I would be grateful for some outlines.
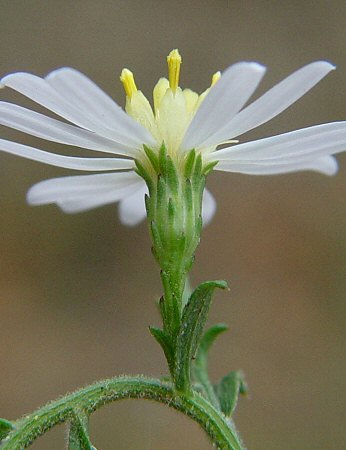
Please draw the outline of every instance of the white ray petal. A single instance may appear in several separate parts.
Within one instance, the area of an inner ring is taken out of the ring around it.
[[[215,145],[238,136],[266,122],[279,114],[291,105],[301,97],[331,71],[336,68],[332,64],[323,61],[319,61],[310,64],[298,70],[283,80],[268,91],[258,99],[244,109],[231,120],[222,128],[205,140],[202,145],[207,146]]]
[[[50,85],[66,99],[77,107],[90,112],[96,121],[120,132],[125,129],[135,136],[140,137],[143,142],[150,142],[151,137],[148,132],[144,128],[125,113],[122,108],[91,80],[86,76],[73,68],[63,67],[48,74],[45,78]]]
[[[147,186],[143,182],[138,188],[135,192],[123,199],[119,204],[118,210],[121,223],[128,226],[134,226],[138,224],[145,219],[146,215],[146,211],[145,206],[144,197],[148,192]]]
[[[250,62],[243,62],[232,65],[224,71],[221,77],[212,88],[197,111],[187,131],[183,141],[182,148],[189,150],[197,147],[211,135],[216,132],[235,116],[235,115],[244,105],[256,89],[265,72],[266,68],[258,63]]]
[[[102,171],[119,170],[134,169],[134,163],[131,159],[115,158],[87,158],[66,156],[52,153],[37,149],[32,147],[6,140],[0,139],[0,151],[1,151],[32,160],[54,166],[70,169],[89,171]]]
[[[305,159],[292,160],[276,162],[259,161],[255,162],[249,161],[221,161],[216,165],[215,170],[253,175],[272,175],[296,172],[309,170],[310,171],[316,171],[328,175],[334,175],[338,169],[338,165],[336,159],[331,156],[324,156],[313,160]]]
[[[56,203],[59,208],[64,212],[69,214],[78,213],[86,211],[103,206],[108,204],[115,203],[132,194],[134,187],[130,186],[132,187],[124,188],[121,191],[117,190],[113,190],[80,197],[76,198],[67,198],[63,200],[58,200]]]
[[[99,195],[89,196],[77,199],[69,199],[55,202],[56,204],[64,213],[71,214],[79,213],[84,212],[119,201],[118,194],[115,192],[106,192],[108,193]]]
[[[70,125],[17,105],[5,102],[0,102],[0,124],[46,140],[93,150],[129,156],[135,156],[133,148],[102,137],[90,131]]]
[[[276,160],[282,158],[297,158],[304,157],[315,158],[337,153],[346,150],[346,121],[323,124],[302,129],[242,144],[239,144],[219,150],[210,155],[210,159],[230,161],[245,160],[251,161],[254,160]]]
[[[142,136],[135,135],[132,131],[122,126],[122,132],[120,133],[113,129],[108,128],[95,121],[95,118],[86,111],[76,107],[60,94],[44,79],[28,73],[15,73],[5,76],[1,81],[2,84],[17,91],[69,121],[90,131],[92,131],[104,137],[129,146],[139,146],[147,141],[143,141]]]
[[[116,173],[62,177],[41,181],[30,188],[27,194],[27,200],[30,205],[40,205],[54,203],[60,204],[80,200],[85,203],[87,198],[99,197],[98,202],[102,202],[102,196],[108,204],[110,198],[117,201],[137,189],[142,180],[133,172],[127,172],[125,173]]]
[[[202,207],[202,212],[203,226],[207,226],[213,217],[216,211],[216,202],[213,196],[210,192],[209,190],[205,189],[203,194]]]

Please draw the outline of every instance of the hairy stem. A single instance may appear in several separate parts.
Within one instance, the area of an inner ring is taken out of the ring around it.
[[[198,393],[193,391],[191,395],[178,394],[171,383],[139,376],[132,377],[122,376],[101,381],[72,393],[48,404],[14,423],[15,428],[2,443],[1,450],[21,450],[27,447],[38,437],[57,424],[74,420],[76,411],[83,411],[85,415],[89,415],[104,405],[122,399],[140,398],[156,401],[167,405],[185,414],[201,425],[207,433],[216,447],[223,450],[243,450],[241,442],[233,426],[232,422],[215,409],[211,404]]]

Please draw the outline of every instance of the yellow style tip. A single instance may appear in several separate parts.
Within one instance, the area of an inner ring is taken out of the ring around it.
[[[182,61],[181,55],[177,49],[175,49],[171,51],[167,57],[169,85],[173,92],[175,92],[179,84],[180,70],[180,68]]]
[[[172,58],[178,59],[181,63],[181,56],[178,49],[173,49],[169,54],[167,57],[167,61],[169,61],[169,59],[174,59]]]
[[[137,88],[134,79],[133,73],[129,70],[126,68],[124,68],[121,73],[120,80],[122,83],[127,97],[131,98],[134,93],[137,92]]]

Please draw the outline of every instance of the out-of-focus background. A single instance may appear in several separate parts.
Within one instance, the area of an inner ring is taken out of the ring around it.
[[[218,173],[210,175],[208,186],[218,201],[218,211],[212,223],[204,231],[192,276],[193,283],[220,277],[229,281],[232,291],[217,294],[211,313],[211,322],[229,322],[231,331],[220,338],[212,353],[211,372],[215,380],[230,370],[243,368],[250,387],[250,398],[240,400],[235,419],[249,450],[334,450],[345,448],[346,354],[346,155],[339,155],[340,171],[333,179],[313,172],[262,178]],[[0,417],[15,418],[68,391],[98,379],[124,373],[166,374],[166,368],[161,351],[147,331],[148,324],[160,324],[155,302],[161,292],[158,269],[150,253],[150,244],[145,224],[131,229],[119,224],[116,205],[74,216],[63,215],[55,206],[32,208],[25,204],[25,192],[36,181],[72,173],[0,153],[0,365]],[[184,58],[181,84],[202,92],[208,84],[212,73],[240,60],[256,60],[268,66],[268,73],[256,96],[299,67],[314,60],[328,59],[339,67],[296,104],[269,123],[244,136],[242,140],[272,135],[306,126],[346,118],[346,5],[344,1],[208,1],[124,0],[104,1],[2,0],[0,6],[1,76],[14,71],[27,71],[42,75],[59,66],[72,66],[86,73],[123,105],[124,97],[118,76],[124,65],[134,71],[139,86],[148,96],[156,80],[166,72],[165,56],[173,48],[179,48]],[[145,401],[126,401],[103,408],[91,418],[91,435],[97,449],[156,450],[208,450],[210,445],[199,427],[174,411]],[[0,136],[68,154],[73,151],[2,128]],[[35,450],[63,448],[65,435],[60,426],[32,445]],[[32,107],[31,103],[6,89],[0,93],[3,99]]]

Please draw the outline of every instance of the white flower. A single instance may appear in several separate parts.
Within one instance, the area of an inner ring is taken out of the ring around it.
[[[124,68],[121,78],[127,95],[125,112],[95,84],[83,74],[71,68],[63,68],[53,71],[44,78],[27,73],[15,73],[5,76],[0,85],[12,88],[71,123],[63,122],[11,103],[0,102],[0,124],[46,140],[109,154],[111,157],[77,157],[58,155],[0,138],[0,150],[51,165],[72,169],[107,173],[57,178],[40,182],[29,190],[27,197],[29,203],[35,205],[55,203],[65,212],[78,212],[114,202],[120,202],[119,210],[121,222],[133,226],[145,217],[143,197],[147,187],[135,171],[135,158],[147,165],[147,157],[143,149],[143,144],[157,152],[164,141],[168,152],[178,165],[183,161],[187,151],[194,149],[201,154],[204,163],[218,161],[215,170],[261,175],[285,173],[311,169],[332,176],[337,170],[337,161],[330,155],[346,150],[346,121],[327,123],[255,141],[237,144],[234,138],[270,120],[294,103],[334,68],[330,63],[322,61],[309,64],[290,75],[249,105],[244,107],[265,74],[265,67],[257,63],[243,62],[232,65],[221,74],[217,73],[213,76],[211,87],[200,95],[188,89],[183,90],[178,86],[181,60],[179,53],[175,49],[168,57],[169,79],[161,78],[154,88],[152,107],[141,91],[137,90],[132,73]],[[206,190],[203,201],[204,222],[208,222],[215,212],[215,200]]]

